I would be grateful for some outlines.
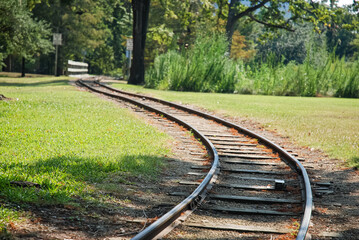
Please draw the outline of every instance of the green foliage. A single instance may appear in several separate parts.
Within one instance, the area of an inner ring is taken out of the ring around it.
[[[235,92],[247,94],[281,95],[300,96],[329,96],[357,98],[359,93],[359,78],[357,74],[359,60],[352,63],[345,62],[344,58],[337,57],[334,53],[328,55],[324,35],[317,36],[313,35],[305,44],[306,55],[302,65],[295,62],[285,63],[285,58],[277,55],[275,51],[268,53],[265,59],[260,62],[253,61],[248,64],[228,58],[226,42],[223,36],[217,35],[198,38],[193,46],[180,52],[170,51],[165,54],[156,57],[154,65],[147,73],[146,86],[151,88],[184,91],[211,92]]]
[[[126,39],[132,36],[132,17],[131,6],[130,1],[122,1],[114,0],[114,5],[109,2],[106,8],[105,14],[109,19],[105,20],[108,27],[112,34],[112,38],[108,39],[107,42],[109,47],[112,47],[112,49],[115,61],[113,62],[115,71],[126,63],[125,54],[126,49],[125,48]]]
[[[229,59],[227,51],[227,43],[224,36],[220,34],[211,34],[213,35],[202,36],[198,37],[193,46],[188,49],[184,49],[180,52],[174,51],[170,51],[165,54],[156,57],[153,67],[148,72],[146,80],[146,86],[154,88],[175,90],[184,91],[215,92],[233,92],[238,79],[241,75],[241,69],[237,62]]]
[[[336,81],[337,89],[335,93],[335,96],[340,97],[346,97],[359,98],[359,79],[358,75],[359,67],[359,60],[356,61],[348,64],[352,67],[348,68],[343,68],[343,66],[338,65],[340,66],[337,67],[341,69],[335,70],[340,72],[342,74],[337,77]]]
[[[253,48],[253,44],[252,42],[247,40],[245,36],[242,35],[236,30],[233,35],[232,39],[231,54],[230,52],[231,58],[238,59],[242,59],[242,60],[247,62],[252,59],[255,54],[256,54],[256,50]]]
[[[43,1],[41,0],[26,0],[27,6],[31,11],[36,5],[37,4],[39,4]],[[47,3],[47,5],[49,0],[44,0],[43,2]]]
[[[237,52],[233,55],[251,58],[254,46],[258,39],[263,40],[275,36],[281,28],[291,30],[303,21],[312,22],[312,27],[319,32],[326,31],[328,39],[327,44],[329,51],[335,50],[339,56],[356,57],[356,50],[355,30],[359,22],[356,16],[346,9],[333,6],[329,7],[317,1],[267,1],[211,0],[199,1],[185,0],[181,1],[163,0],[152,0],[151,4],[145,56],[146,65],[152,65],[155,55],[164,53],[168,50],[177,50],[186,44],[193,45],[197,37],[214,30],[224,33],[238,30],[246,39],[238,39]],[[132,16],[130,0],[68,0],[64,1],[56,0],[31,0],[24,2],[24,7],[20,9],[18,0],[0,1],[6,8],[0,10],[7,13],[19,12],[21,22],[16,24],[11,14],[0,14],[1,24],[4,24],[14,32],[16,26],[28,25],[25,32],[18,27],[17,39],[8,34],[8,30],[1,27],[0,36],[0,65],[9,53],[36,59],[29,67],[34,68],[37,72],[52,73],[53,56],[47,54],[52,51],[49,27],[54,32],[61,32],[63,36],[63,44],[59,49],[59,69],[64,69],[68,59],[90,62],[90,73],[99,74],[107,74],[117,72],[125,63],[124,58],[126,38],[132,35]],[[281,37],[261,47],[259,59],[265,62],[266,51],[272,50],[274,45],[287,40],[285,44],[276,50],[278,57],[285,56],[284,64],[294,60],[300,63],[304,62],[305,54],[303,42],[308,39],[306,30],[299,26],[295,35],[281,33]],[[248,50],[248,54],[243,53],[243,47]],[[261,24],[266,31],[257,28]],[[25,41],[28,37],[32,41]],[[233,17],[229,24],[227,21]],[[32,10],[33,16],[28,10]],[[11,58],[16,59],[16,55]]]
[[[274,53],[277,59],[285,58],[284,61],[285,65],[291,61],[295,61],[297,63],[303,63],[306,57],[306,46],[309,41],[317,41],[324,42],[320,39],[319,34],[315,34],[313,31],[313,26],[309,24],[300,24],[295,27],[295,32],[289,32],[285,30],[280,30],[278,35],[271,39],[267,39],[260,44],[257,45],[256,50],[257,50],[256,59],[257,62],[266,62],[267,57]]]
[[[89,54],[86,61],[90,64],[92,73],[96,73],[101,74],[101,73],[109,75],[109,73],[113,71],[115,68],[115,58],[113,50],[110,45],[106,44],[102,44],[96,48],[96,50],[90,53]]]
[[[208,32],[209,29],[214,27],[214,7],[209,0],[203,1],[197,1],[185,0],[181,1],[163,0],[152,0],[151,4],[149,20],[149,25],[146,42],[145,56],[147,65],[151,65],[156,55],[164,53],[168,50],[174,50],[182,47],[186,44],[193,44],[196,36],[204,32]]]
[[[355,38],[350,42],[350,46],[353,50],[354,53],[353,54],[352,59],[359,59],[359,34],[357,34],[353,37]]]
[[[319,42],[310,41],[307,45],[307,53],[303,64],[298,64],[291,62],[286,65],[277,62],[277,56],[273,55],[260,65],[254,66],[247,76],[254,81],[250,93],[270,95],[316,96],[329,96],[357,98],[359,95],[359,78],[356,73],[358,70],[358,61],[351,63],[347,63],[344,58],[336,57],[335,53],[329,54],[326,51],[326,45]]]
[[[357,18],[351,13],[342,8],[337,7],[335,1],[331,1],[331,6],[326,5],[330,1],[309,1],[297,0],[293,1],[277,0],[270,1],[266,0],[259,1],[255,0],[244,1],[238,0],[225,1],[221,0],[214,0],[212,1],[217,7],[217,25],[221,26],[221,20],[226,22],[225,30],[229,41],[229,46],[231,46],[233,33],[235,32],[238,21],[249,23],[252,22],[262,25],[264,30],[258,38],[259,42],[266,40],[264,39],[272,38],[282,29],[289,31],[295,31],[296,25],[305,22],[310,23],[314,30],[319,33],[324,31],[323,24],[332,30],[332,35],[337,35],[335,32],[341,29],[353,30],[358,28],[359,24]],[[343,21],[344,17],[351,20]],[[330,43],[337,43],[336,39]]]
[[[353,14],[353,12],[349,6],[344,8],[335,8],[337,13],[333,19],[322,27],[326,30],[325,31],[327,39],[328,51],[332,52],[334,49],[337,56],[341,57],[345,56],[350,59],[355,53],[355,47],[351,46],[351,42],[355,39],[358,29],[359,25],[359,19],[357,14]]]
[[[37,21],[32,18],[32,14],[26,7],[19,4],[19,1],[15,0],[11,0],[7,1],[0,1],[0,64],[7,55],[12,54],[29,59],[33,57],[36,54],[46,54],[52,51],[53,47],[50,38],[50,29],[48,24],[43,21]]]
[[[125,49],[123,45],[125,41],[125,36],[131,35],[131,6],[129,1],[111,0],[107,0],[95,1],[91,0],[83,1],[78,0],[68,1],[52,0],[47,3],[43,2],[35,6],[33,12],[36,17],[45,21],[50,24],[54,32],[62,33],[63,45],[59,47],[59,58],[60,68],[64,69],[68,59],[82,61],[90,63],[90,72],[96,74],[107,74],[115,71],[121,66]],[[40,59],[40,65],[46,68],[49,61],[52,61],[53,56],[48,56]]]

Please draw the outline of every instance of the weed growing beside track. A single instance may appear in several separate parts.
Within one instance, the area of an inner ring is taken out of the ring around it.
[[[169,153],[166,142],[169,138],[165,134],[159,132],[135,118],[126,110],[120,108],[114,104],[100,99],[96,96],[86,92],[82,92],[69,85],[67,78],[34,78],[30,79],[0,78],[0,92],[13,100],[7,101],[0,101],[0,200],[1,204],[0,213],[0,227],[4,227],[8,221],[18,216],[24,204],[75,204],[79,199],[94,204],[106,201],[106,196],[100,196],[102,191],[120,191],[117,183],[126,183],[131,184],[131,179],[138,177],[155,180],[156,176],[164,165],[163,156]],[[16,182],[24,183],[25,181],[38,184],[38,187],[18,187]]]
[[[240,117],[252,120],[261,124],[268,129],[275,130],[284,136],[289,136],[292,140],[297,142],[301,145],[321,149],[328,153],[331,157],[346,161],[351,166],[355,166],[359,167],[359,99],[321,98],[286,97],[251,95],[203,93],[183,92],[163,91],[147,89],[142,87],[122,84],[115,84],[114,87],[137,92],[147,93],[160,98],[170,101],[192,104],[233,117]]]

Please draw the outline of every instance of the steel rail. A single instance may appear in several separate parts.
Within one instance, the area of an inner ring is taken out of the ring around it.
[[[258,140],[263,144],[275,151],[283,158],[288,161],[288,163],[298,174],[302,179],[304,185],[304,189],[302,191],[302,197],[304,201],[304,212],[296,240],[304,240],[306,237],[309,228],[311,216],[313,208],[313,198],[310,181],[308,174],[303,165],[294,157],[282,148],[265,137],[261,136],[250,130],[217,117],[183,106],[167,101],[143,95],[125,92],[115,88],[113,88],[97,81],[96,82],[100,85],[110,90],[131,96],[148,99],[154,101],[192,113],[214,121],[235,129],[238,131],[243,133]]]
[[[81,80],[76,81],[91,90],[95,92],[99,93],[115,98],[127,101],[150,111],[155,112],[164,116],[176,122],[190,130],[198,137],[202,140],[202,143],[206,146],[209,153],[213,158],[213,162],[211,168],[206,176],[199,186],[185,199],[168,212],[153,223],[138,234],[132,239],[136,240],[143,239],[152,239],[159,235],[162,231],[172,224],[182,213],[188,210],[193,210],[205,199],[205,194],[213,179],[215,179],[219,172],[219,159],[218,154],[215,148],[211,142],[202,134],[198,130],[187,123],[177,118],[172,115],[147,105],[136,101],[132,99],[124,97],[101,91],[88,85]]]

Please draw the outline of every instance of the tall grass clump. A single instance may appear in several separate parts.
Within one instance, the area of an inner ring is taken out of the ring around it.
[[[334,96],[339,97],[344,97],[359,98],[359,74],[358,76],[359,70],[359,60],[356,61],[352,63],[348,63],[345,65],[350,65],[344,69],[343,68],[343,67],[340,69],[339,76],[337,79],[336,84],[336,90]]]
[[[306,57],[301,65],[294,61],[286,63],[285,58],[272,53],[265,56],[264,60],[255,59],[245,65],[242,61],[229,58],[227,41],[223,35],[217,34],[204,36],[199,36],[192,47],[178,51],[172,50],[156,57],[153,67],[147,71],[146,82],[146,87],[164,90],[207,92],[253,94],[287,96],[304,96],[308,97],[321,96],[329,96],[355,98],[359,98],[359,60],[352,62],[346,62],[344,58],[340,58],[335,55],[335,51],[328,53],[324,37],[313,37],[306,45]]]
[[[171,50],[164,54],[156,57],[153,67],[148,70],[146,78],[146,87],[168,90],[186,91],[207,92],[218,92],[227,93],[234,92],[239,81],[243,77],[244,67],[242,62],[229,59],[228,46],[225,36],[218,34],[211,34],[206,36],[199,36],[192,47],[178,51]]]
[[[245,76],[246,81],[251,81],[250,90],[246,91],[256,94],[271,95],[304,96],[310,97],[319,96],[325,96],[348,97],[355,98],[359,97],[359,78],[358,74],[359,68],[359,60],[352,62],[346,62],[344,58],[340,58],[333,53],[328,53],[324,42],[318,44],[312,41],[307,44],[307,50],[306,57],[303,64],[298,64],[290,61],[287,65],[283,64],[284,59],[279,60],[275,54],[270,54],[266,58],[266,62],[252,63],[247,69]],[[242,89],[238,89],[238,92],[242,92]]]

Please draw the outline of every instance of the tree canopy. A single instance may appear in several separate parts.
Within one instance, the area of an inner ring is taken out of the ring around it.
[[[135,47],[135,51],[141,49],[140,53],[134,53],[134,69],[131,76],[140,74],[142,79],[130,82],[137,83],[143,82],[144,67],[153,64],[154,57],[169,50],[178,50],[194,44],[196,37],[212,31],[226,33],[229,41],[229,46],[233,45],[232,57],[243,59],[247,62],[264,49],[261,44],[267,44],[271,41],[300,41],[300,34],[306,34],[301,26],[306,26],[307,30],[313,29],[318,33],[326,33],[328,50],[334,50],[341,56],[356,56],[355,52],[358,47],[356,30],[358,23],[357,15],[352,13],[358,10],[355,3],[349,8],[337,7],[337,1],[270,0],[185,0],[181,1],[167,0],[100,0],[23,0],[0,1],[0,36],[0,62],[3,63],[5,58],[10,55],[18,62],[22,56],[33,60],[28,63],[39,73],[51,73],[54,59],[51,43],[51,33],[62,33],[63,44],[59,49],[59,57],[60,69],[64,69],[67,59],[85,61],[89,63],[91,73],[118,75],[124,72],[120,69],[125,65],[126,39],[131,38],[133,33],[137,36],[141,36],[140,47]],[[141,3],[147,10],[139,15],[149,17],[143,22],[144,28],[136,33],[133,22],[138,20],[134,15]],[[287,57],[290,51],[295,55],[294,43],[291,51],[288,45],[285,49]],[[136,63],[138,56],[143,59],[140,67]],[[299,59],[296,55],[286,59]],[[282,31],[296,32],[292,34],[287,34]],[[302,24],[309,21],[309,25]],[[19,6],[22,1],[24,6]]]
[[[4,59],[10,54],[13,54],[23,58],[30,59],[36,54],[47,54],[53,50],[53,46],[49,39],[51,33],[49,24],[44,21],[34,19],[32,14],[24,3],[22,6],[17,0],[11,0],[7,1],[0,1],[0,64],[2,64]]]

